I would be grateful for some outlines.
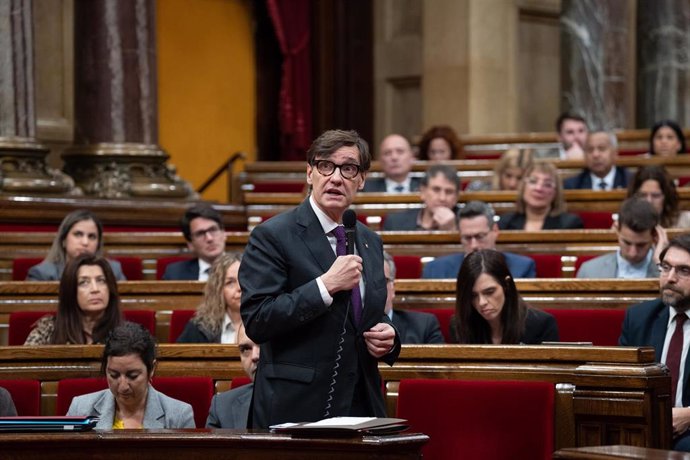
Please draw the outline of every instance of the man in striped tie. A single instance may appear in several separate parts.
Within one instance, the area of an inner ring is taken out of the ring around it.
[[[657,361],[666,364],[671,374],[671,390],[670,397],[673,406],[672,413],[674,440],[674,449],[690,452],[690,388],[687,383],[690,376],[690,360],[688,360],[688,347],[690,343],[690,321],[687,321],[687,314],[690,307],[690,233],[672,239],[660,255],[659,272],[660,298],[630,307],[626,313],[619,344],[626,346],[654,346],[656,353]]]

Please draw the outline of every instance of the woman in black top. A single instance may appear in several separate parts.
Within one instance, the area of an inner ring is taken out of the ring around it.
[[[475,251],[466,256],[458,274],[456,293],[456,312],[451,322],[450,331],[451,343],[472,344],[538,344],[544,341],[559,341],[557,324],[553,316],[545,312],[531,308],[520,297],[503,255],[497,251],[488,249]]]

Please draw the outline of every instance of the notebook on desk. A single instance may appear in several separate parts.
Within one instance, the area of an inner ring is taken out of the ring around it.
[[[363,435],[383,435],[395,433],[408,429],[407,420],[403,419],[395,418],[355,417],[333,417],[310,423],[287,423],[270,426],[271,431],[275,433],[289,434],[293,436],[302,437],[343,437]]]
[[[0,417],[0,432],[23,432],[46,431],[67,431],[74,432],[91,430],[95,427],[98,421],[98,417],[88,416],[16,416],[12,417]]]

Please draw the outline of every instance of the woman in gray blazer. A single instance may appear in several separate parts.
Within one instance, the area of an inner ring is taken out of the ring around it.
[[[190,404],[169,397],[155,390],[150,383],[154,373],[156,364],[156,345],[149,332],[139,324],[127,322],[113,330],[106,340],[100,368],[106,377],[109,389],[76,397],[72,401],[67,415],[100,417],[96,429],[163,428],[195,428],[193,410]]]
[[[30,268],[27,275],[27,281],[51,281],[60,280],[66,264],[80,255],[86,253],[102,256],[103,250],[103,231],[102,222],[89,210],[78,210],[69,214],[63,219],[46,258],[40,263]],[[117,281],[125,280],[120,263],[116,261],[108,260]]]

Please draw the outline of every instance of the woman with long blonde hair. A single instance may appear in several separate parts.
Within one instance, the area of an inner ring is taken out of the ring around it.
[[[240,309],[241,291],[238,280],[238,273],[241,260],[241,254],[223,254],[215,260],[210,269],[209,276],[204,292],[204,298],[190,321],[186,325],[184,330],[177,340],[178,343],[237,343],[237,332],[241,323]]]

